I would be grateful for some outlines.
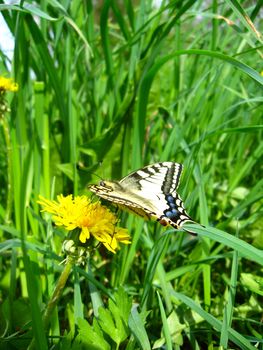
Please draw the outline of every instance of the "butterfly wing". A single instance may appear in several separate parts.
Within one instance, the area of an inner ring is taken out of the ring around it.
[[[122,179],[118,182],[106,182],[102,181],[99,186],[93,185],[89,187],[91,191],[95,192],[98,196],[115,203],[122,208],[127,209],[145,218],[156,218],[163,226],[170,225],[176,228],[180,228],[185,221],[193,221],[185,211],[182,200],[176,192],[179,182],[182,169],[182,165],[178,163],[168,162],[161,162],[147,166],[132,173]]]
[[[183,166],[181,164],[172,162],[161,162],[146,166],[130,174],[119,181],[122,186],[128,189],[135,191],[135,190],[139,191],[143,190],[146,191],[147,195],[151,197],[151,194],[160,193],[168,194],[169,193],[173,193],[178,187]]]
[[[142,199],[140,195],[137,195],[135,191],[131,190],[126,190],[128,189],[123,187],[119,182],[107,181],[101,181],[99,185],[90,185],[89,188],[90,190],[100,197],[108,201],[112,202],[122,209],[125,209],[134,213],[146,219],[150,219],[153,213],[150,209],[150,204],[147,199]]]
[[[187,221],[193,221],[186,212],[182,200],[176,191],[179,184],[181,174],[183,167],[181,164],[172,162],[160,162],[143,168],[130,174],[121,180],[120,183],[123,187],[128,189],[142,198],[145,203],[148,202],[147,208],[150,212],[150,216],[156,218],[163,226],[170,225],[178,229]]]

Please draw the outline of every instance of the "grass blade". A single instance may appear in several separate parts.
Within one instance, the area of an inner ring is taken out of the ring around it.
[[[189,231],[193,231],[203,237],[207,237],[215,241],[222,243],[227,246],[239,252],[240,256],[242,256],[255,262],[263,266],[263,255],[262,250],[256,248],[244,241],[236,237],[218,229],[210,227],[206,228],[191,224],[185,224],[185,228],[189,229]]]

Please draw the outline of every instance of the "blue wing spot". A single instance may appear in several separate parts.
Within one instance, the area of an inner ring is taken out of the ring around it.
[[[169,203],[174,203],[174,197],[171,195],[167,195],[167,197],[166,198]]]
[[[171,195],[170,194],[166,196],[166,199],[168,203],[170,209],[172,210],[172,209],[177,207],[177,206],[175,202],[175,198]]]
[[[165,214],[168,218],[172,218],[174,215],[171,211],[167,211]]]
[[[178,210],[177,210],[173,208],[173,209],[166,212],[165,211],[165,215],[169,218],[173,218],[177,217],[179,213]]]

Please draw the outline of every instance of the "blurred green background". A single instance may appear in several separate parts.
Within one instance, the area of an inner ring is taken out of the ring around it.
[[[158,4],[150,0],[60,1],[24,1],[10,5],[0,0],[0,10],[4,21],[14,37],[14,51],[12,59],[1,49],[0,72],[1,76],[12,76],[19,85],[19,92],[5,94],[11,112],[1,116],[0,141],[0,309],[1,349],[25,349],[30,342],[33,331],[38,349],[54,348],[113,349],[193,349],[262,348],[262,251],[263,246],[262,219],[263,191],[262,84],[262,5],[260,1],[162,1]],[[61,246],[64,234],[43,220],[36,202],[39,194],[52,199],[58,194],[89,194],[86,184],[98,182],[98,176],[104,179],[119,179],[135,169],[158,161],[174,161],[184,164],[184,170],[179,192],[191,217],[207,227],[196,237],[172,230],[166,231],[156,223],[147,223],[129,214],[122,214],[122,226],[128,228],[132,238],[132,245],[121,249],[115,256],[100,248],[93,254],[90,269],[76,268],[60,302],[47,339],[41,321],[41,310],[49,299],[61,269]],[[103,329],[107,316],[95,314],[99,305],[104,305],[115,322],[108,333]],[[108,303],[108,297],[114,301],[120,315],[120,321]],[[119,341],[112,337],[113,333],[122,334]],[[130,310],[131,301],[139,307]],[[129,305],[125,313],[122,305]]]

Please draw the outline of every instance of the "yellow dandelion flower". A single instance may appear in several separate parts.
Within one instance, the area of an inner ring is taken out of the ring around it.
[[[76,196],[74,199],[72,195],[65,196],[61,195],[57,195],[57,201],[52,200],[48,200],[41,196],[39,196],[40,200],[37,202],[42,205],[43,210],[52,214],[52,218],[57,226],[64,226],[65,229],[69,231],[79,228],[81,232],[80,233],[79,239],[81,243],[86,243],[90,238],[92,236],[104,245],[109,250],[114,253],[119,246],[119,243],[130,244],[130,238],[127,232],[127,229],[116,227],[118,221],[115,215],[107,208],[99,203],[101,202],[92,202],[87,196]]]
[[[13,81],[12,79],[3,77],[4,76],[0,76],[0,91],[1,93],[7,91],[15,92],[18,91],[18,84]]]

